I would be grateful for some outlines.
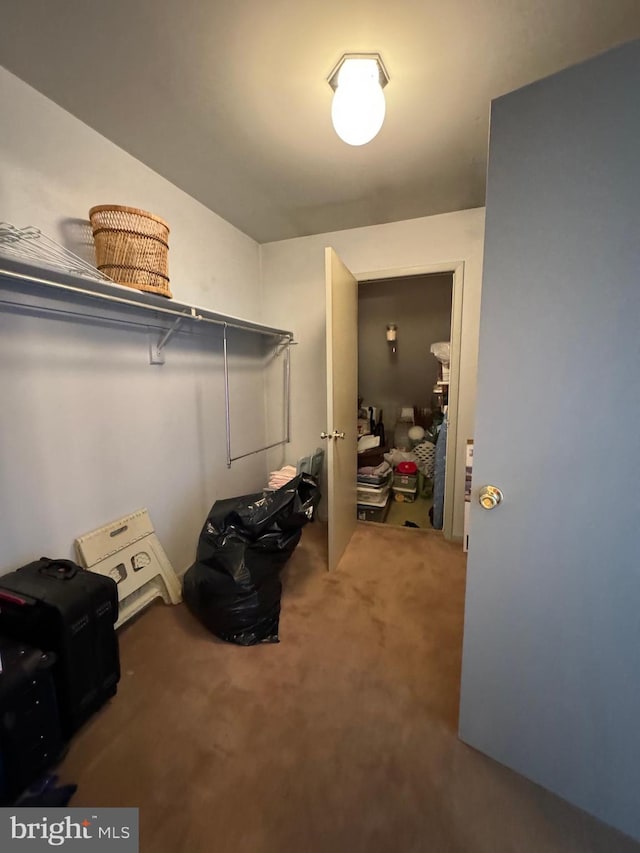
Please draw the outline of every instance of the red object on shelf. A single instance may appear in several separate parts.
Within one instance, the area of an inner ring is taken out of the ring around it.
[[[405,461],[399,463],[396,467],[396,471],[398,474],[409,475],[416,474],[418,470],[416,463],[411,461]]]

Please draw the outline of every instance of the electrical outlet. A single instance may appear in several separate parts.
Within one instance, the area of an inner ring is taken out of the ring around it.
[[[157,338],[151,335],[149,337],[149,354],[150,364],[158,364],[160,365],[165,363],[165,354],[164,349],[159,349]]]

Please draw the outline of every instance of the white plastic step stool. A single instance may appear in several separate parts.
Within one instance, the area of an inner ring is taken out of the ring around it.
[[[166,604],[178,604],[181,600],[181,588],[180,583],[156,535],[147,509],[142,509],[77,538],[75,544],[78,560],[83,566],[91,571],[112,577],[117,582],[119,598],[119,616],[116,629],[158,597],[162,598]]]

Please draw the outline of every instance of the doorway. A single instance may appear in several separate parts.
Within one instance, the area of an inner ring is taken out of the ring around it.
[[[459,445],[458,414],[462,336],[462,310],[465,261],[443,262],[425,267],[380,270],[352,274],[331,247],[325,247],[327,426],[320,436],[328,443],[327,466],[327,499],[328,513],[329,571],[336,568],[357,524],[357,470],[358,466],[357,405],[357,300],[358,282],[376,281],[436,273],[450,273],[453,277],[451,320],[450,370],[447,421],[446,464],[442,531],[445,538],[463,542],[461,521],[464,515],[465,469]],[[454,538],[454,529],[459,531]]]
[[[359,443],[358,464],[358,518],[397,526],[441,530],[444,525],[446,466],[447,412],[449,397],[452,327],[453,271],[371,278],[359,277],[358,296],[358,423]]]

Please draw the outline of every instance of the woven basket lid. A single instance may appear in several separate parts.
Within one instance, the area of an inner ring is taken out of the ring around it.
[[[89,211],[89,218],[95,213],[106,211],[118,211],[128,213],[145,217],[157,222],[164,226],[169,232],[170,228],[166,221],[157,215],[138,208],[128,206],[109,204],[93,206]]]

